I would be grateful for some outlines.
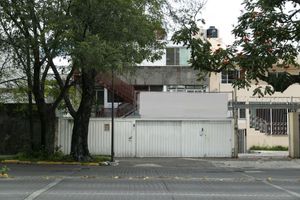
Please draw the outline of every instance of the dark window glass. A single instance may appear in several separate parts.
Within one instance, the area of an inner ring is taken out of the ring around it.
[[[134,86],[135,90],[140,91],[149,91],[149,86],[147,85],[136,85]]]
[[[150,86],[150,91],[163,91],[163,86],[159,85],[154,85]]]
[[[228,79],[227,73],[225,72],[223,72],[221,73],[222,77],[222,83],[227,83]]]
[[[114,95],[114,102],[122,102],[121,98],[117,95]],[[111,104],[112,100],[112,94],[109,90],[108,95],[108,102],[110,102]]]
[[[222,78],[221,82],[224,83],[231,83],[235,80],[240,77],[240,72],[237,70],[229,70],[225,71],[222,71]]]
[[[179,57],[180,59],[180,52],[179,54],[180,50],[179,48],[174,48],[175,58],[175,65],[179,65],[180,61]]]
[[[166,51],[166,65],[179,65],[180,61],[179,57],[180,57],[179,53],[180,49],[178,48],[167,48]]]
[[[244,119],[246,118],[246,109],[242,108],[240,108],[239,111],[239,118]]]
[[[100,105],[104,105],[104,91],[103,90],[100,90],[96,91],[96,96],[97,104]]]

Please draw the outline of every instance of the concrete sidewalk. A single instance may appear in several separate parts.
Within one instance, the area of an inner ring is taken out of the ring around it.
[[[239,154],[237,159],[227,159],[220,161],[213,161],[213,164],[218,167],[239,168],[246,168],[267,169],[300,169],[300,159],[292,159],[288,157],[288,151],[254,151],[250,153]]]
[[[265,151],[258,150],[254,151],[251,151],[251,153],[243,153],[238,155],[239,158],[262,158],[266,157],[271,158],[288,158],[289,154],[289,152],[287,151]]]

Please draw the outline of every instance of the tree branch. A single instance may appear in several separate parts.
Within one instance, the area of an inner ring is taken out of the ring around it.
[[[41,82],[41,90],[44,91],[45,83],[48,73],[50,67],[49,64],[47,64],[44,71],[42,75]]]
[[[11,79],[9,80],[7,80],[0,82],[0,84],[6,84],[4,83],[14,82],[20,80],[26,80],[26,78],[24,75],[23,77]]]
[[[63,81],[57,69],[52,60],[51,61],[50,59],[49,64],[54,73],[56,79],[60,88],[60,93],[58,97],[54,103],[52,107],[55,108],[56,108],[59,103],[62,99],[64,99],[70,113],[72,117],[75,117],[76,113],[76,112],[73,106],[67,93],[67,92],[69,88],[70,87],[69,82],[72,76],[75,69],[75,67],[72,67],[72,68],[66,79],[65,83],[63,83]]]

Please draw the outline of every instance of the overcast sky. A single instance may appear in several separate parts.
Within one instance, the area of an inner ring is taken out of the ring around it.
[[[219,37],[223,39],[223,42],[227,45],[231,44],[234,39],[234,37],[231,33],[232,28],[233,28],[232,24],[237,24],[237,20],[238,16],[240,16],[243,6],[240,4],[244,1],[242,0],[207,0],[207,3],[204,8],[202,13],[203,18],[206,20],[206,24],[203,28],[207,28],[212,25],[216,27],[219,31]]]

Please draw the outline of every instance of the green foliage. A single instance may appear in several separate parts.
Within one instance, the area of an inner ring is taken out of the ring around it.
[[[255,146],[255,145],[251,147],[250,150],[258,150],[273,151],[288,151],[288,147],[280,146],[281,145],[273,146]]]
[[[61,91],[59,86],[56,80],[46,80],[45,83],[45,97],[51,100],[59,98],[59,96]],[[71,101],[73,106],[77,108],[79,104],[80,100],[76,94],[76,93],[80,92],[75,88],[75,86],[71,85],[68,90],[68,94],[70,101]],[[67,107],[64,101],[61,101],[57,107],[58,110],[66,110],[67,108]]]
[[[162,52],[158,51],[163,47],[162,43],[156,40],[155,31],[162,29],[162,17],[160,7],[162,1],[158,0],[145,1],[133,0],[95,1],[75,0],[73,4],[71,12],[74,26],[71,30],[73,35],[74,47],[71,53],[74,63],[76,63],[82,68],[93,68],[102,71],[110,70],[113,66],[116,69],[121,69],[125,66],[131,66],[141,62],[146,59],[158,59]],[[149,10],[153,11],[151,13],[147,12]]]
[[[196,18],[188,17],[180,30],[175,33],[172,39],[177,43],[182,43],[187,47],[191,49],[191,58],[190,62],[193,68],[199,70],[200,79],[206,76],[213,72],[219,72],[230,69],[240,69],[243,73],[243,77],[233,82],[233,86],[239,88],[249,88],[253,81],[259,82],[259,80],[267,81],[273,88],[267,86],[265,91],[258,91],[264,88],[257,88],[255,93],[261,96],[271,94],[275,91],[283,92],[289,85],[300,81],[299,76],[294,77],[287,73],[283,74],[279,78],[269,77],[268,73],[273,67],[286,68],[290,66],[294,66],[298,67],[297,58],[300,52],[300,27],[299,23],[300,7],[300,2],[295,0],[278,0],[274,1],[268,0],[244,0],[243,3],[245,10],[238,19],[238,25],[234,28],[233,33],[236,37],[236,41],[225,49],[213,49],[210,43],[199,34],[199,30]],[[293,7],[289,6],[291,3]]]
[[[64,161],[69,162],[74,161],[70,156],[66,155],[64,155],[61,151],[57,151],[53,153],[49,153],[44,151],[38,151],[36,152],[24,152],[18,153],[16,157],[14,157],[15,159],[23,161],[30,161],[34,162],[39,161]]]
[[[244,0],[243,3],[245,10],[239,18],[238,24],[233,31],[237,39],[232,47],[240,50],[234,60],[245,72],[245,77],[243,81],[249,83],[253,80],[257,80],[259,79],[267,82],[277,91],[283,92],[289,85],[300,81],[296,78],[291,78],[291,75],[287,73],[282,74],[280,77],[269,77],[268,72],[275,67],[283,68],[291,66],[300,66],[297,62],[297,57],[300,52],[300,47],[299,43],[300,37],[299,33],[300,31],[299,20],[300,4],[298,1],[278,0],[274,1],[266,0]],[[288,5],[293,3],[293,8]]]
[[[102,162],[109,161],[110,160],[110,156],[100,155],[92,155],[92,162]]]
[[[29,1],[0,1],[0,50],[1,54],[6,54],[12,59],[9,63],[10,67],[15,68],[25,77],[21,89],[24,89],[24,94],[20,93],[24,98],[24,102],[29,102],[28,110],[29,116],[31,113],[32,96],[39,112],[41,124],[41,147],[46,148],[47,144],[46,137],[50,130],[51,132],[49,120],[47,122],[47,116],[49,112],[53,113],[63,98],[69,86],[69,81],[72,74],[71,73],[63,80],[59,73],[59,69],[54,63],[54,59],[60,56],[66,57],[71,46],[68,37],[70,33],[69,29],[70,15],[70,5],[71,1],[61,0],[51,1],[53,0],[38,1],[33,0]],[[57,83],[59,86],[59,95],[51,100],[50,106],[46,105],[49,101],[45,88],[47,87],[46,80],[50,80],[50,72],[57,74]],[[17,86],[14,85],[13,88],[17,88]],[[31,120],[30,116],[28,119]]]
[[[28,160],[32,161],[47,160],[47,159],[49,156],[48,152],[47,152],[43,150],[40,150],[38,151],[22,152],[17,154],[16,157],[17,160],[21,160],[24,161]]]
[[[0,170],[0,174],[3,175],[8,174],[8,172],[10,169],[6,166],[5,165],[1,167]]]
[[[64,157],[64,156],[60,148],[61,147],[55,147],[55,149],[53,153],[51,153],[43,149],[33,150],[32,150],[21,152],[11,158],[12,159],[14,159],[24,161],[47,161],[58,161],[63,159]]]
[[[72,156],[63,154],[62,150],[61,152],[61,147],[55,147],[55,151],[52,153],[50,153],[44,150],[35,151],[23,152],[18,153],[16,156],[2,157],[1,156],[1,160],[5,160],[14,159],[24,161],[30,161],[34,162],[39,161],[45,161],[64,162],[73,162],[75,161]],[[107,161],[110,159],[109,156],[99,155],[94,155],[90,161],[91,162],[100,162]]]

